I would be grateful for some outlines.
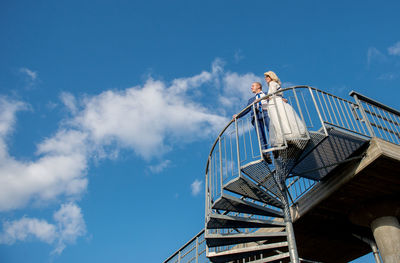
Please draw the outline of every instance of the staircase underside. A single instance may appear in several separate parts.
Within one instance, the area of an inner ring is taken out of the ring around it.
[[[364,150],[366,156],[363,160],[341,165],[332,171],[329,176],[301,198],[298,202],[297,216],[294,223],[294,228],[299,256],[311,260],[325,262],[348,262],[371,252],[371,247],[351,234],[356,234],[372,238],[370,228],[356,225],[349,220],[350,214],[361,206],[385,198],[400,200],[400,146],[396,145],[374,138]]]

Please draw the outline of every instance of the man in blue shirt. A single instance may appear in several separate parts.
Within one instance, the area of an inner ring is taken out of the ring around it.
[[[268,147],[266,137],[266,130],[269,131],[269,121],[268,112],[262,109],[262,105],[261,101],[255,105],[256,117],[254,119],[254,112],[253,107],[250,107],[238,115],[234,115],[233,117],[241,118],[249,112],[251,113],[251,121],[252,125],[258,127],[258,131],[262,150],[266,150]],[[251,86],[251,91],[255,95],[248,100],[248,105],[252,104],[256,100],[265,96],[262,90],[262,84],[258,82],[254,82]],[[272,163],[271,157],[270,157],[269,153],[264,153],[263,151],[263,156],[264,160],[268,163]],[[255,123],[257,120],[257,126]]]

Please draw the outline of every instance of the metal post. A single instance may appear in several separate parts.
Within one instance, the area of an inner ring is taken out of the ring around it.
[[[284,216],[285,224],[287,235],[289,251],[290,258],[292,263],[299,263],[299,259],[297,249],[294,231],[290,212],[288,198],[288,190],[285,185],[284,183],[282,186],[283,190],[282,192],[284,208]]]
[[[220,136],[218,140],[219,142],[219,155],[220,171],[220,193],[222,197],[223,187],[223,177],[222,160],[222,153],[221,144],[221,140]]]
[[[361,102],[359,100],[357,95],[355,94],[353,94],[353,97],[360,110],[363,120],[364,121],[369,132],[371,137],[375,137],[375,134],[367,116]]]
[[[240,157],[239,140],[238,129],[237,120],[235,117],[235,129],[236,137],[237,159],[238,165],[237,163],[238,168],[238,172],[239,176],[241,176],[241,172],[240,168],[241,162]]]
[[[258,142],[260,154],[261,159],[262,157],[262,148],[260,138],[258,123],[258,119],[256,110],[255,105],[254,103],[252,106],[254,114],[253,116],[254,118],[255,125],[256,131]]]
[[[314,96],[313,92],[311,88],[309,88],[310,93],[316,109],[318,115],[321,122],[321,124],[324,130],[325,135],[328,135],[328,131],[327,130],[323,119],[321,114],[319,110],[319,108]]]
[[[196,246],[196,256],[195,263],[196,263],[200,262],[198,260],[198,255],[199,257],[198,252],[198,237],[196,237],[196,244],[195,242]]]

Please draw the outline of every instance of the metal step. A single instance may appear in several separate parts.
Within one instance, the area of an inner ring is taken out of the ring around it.
[[[286,258],[289,258],[290,256],[289,252],[285,253],[283,253],[273,256],[272,256],[258,260],[252,261],[249,262],[253,263],[262,263],[271,262],[279,260]]]
[[[207,256],[211,262],[227,262],[252,256],[261,254],[265,251],[282,247],[286,247],[288,246],[288,242],[277,242],[279,243],[274,243],[270,244],[254,246],[242,248],[235,248],[227,251],[219,252],[209,252]],[[263,260],[267,260],[267,258],[265,259],[261,259]],[[283,255],[282,253],[278,256]],[[264,262],[269,262],[267,261],[261,261]]]
[[[273,177],[273,173],[274,171],[270,169],[270,168],[265,162],[261,161],[256,161],[249,163],[241,167],[241,171],[244,173],[252,179],[264,187],[269,191],[275,195],[280,197],[280,190],[278,186],[277,186]]]
[[[222,194],[222,196],[216,200],[212,207],[214,209],[229,211],[250,214],[262,215],[267,216],[283,218],[283,212],[275,210],[255,204],[251,202],[234,197],[226,194]]]
[[[275,243],[276,242],[281,242],[286,241],[287,237],[287,232],[254,232],[252,233],[248,233],[226,234],[206,234],[205,238],[208,246],[211,247],[224,246],[236,244],[246,243],[250,242],[261,241],[261,240]]]
[[[224,189],[237,194],[250,198],[254,200],[269,204],[276,207],[283,208],[282,202],[275,197],[263,190],[254,183],[248,179],[242,176],[240,176],[230,181],[223,187]]]
[[[281,227],[285,226],[286,223],[273,220],[268,220],[248,218],[237,216],[223,215],[217,214],[209,215],[209,219],[207,223],[207,229],[231,228],[258,228]]]

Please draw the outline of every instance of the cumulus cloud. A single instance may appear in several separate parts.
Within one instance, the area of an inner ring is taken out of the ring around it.
[[[202,181],[201,181],[197,179],[191,184],[191,192],[193,196],[195,196],[199,194],[201,192],[202,188]]]
[[[161,160],[163,155],[174,148],[177,143],[181,144],[215,136],[229,120],[223,115],[225,111],[235,109],[239,110],[244,106],[251,95],[250,88],[251,83],[262,79],[252,73],[240,74],[232,72],[224,72],[224,62],[218,59],[212,63],[211,68],[193,76],[178,78],[168,82],[148,78],[144,84],[120,90],[108,90],[96,95],[77,97],[69,93],[61,93],[60,99],[71,114],[60,122],[60,127],[56,132],[39,143],[33,159],[21,161],[9,155],[7,147],[7,137],[13,132],[17,112],[28,107],[25,103],[0,97],[0,212],[10,211],[23,208],[32,203],[44,205],[62,200],[77,201],[87,189],[88,180],[87,176],[89,163],[94,158],[114,158],[120,149],[126,149],[135,152],[137,156],[148,161]],[[54,224],[39,219],[26,217],[19,220],[4,223],[1,242],[9,244],[34,238],[56,246],[55,253],[61,253],[66,244],[74,242],[76,237],[83,235],[85,231],[83,218],[79,207],[71,202],[62,206],[60,210],[54,214]],[[149,166],[150,172],[159,173],[171,165],[171,160],[165,160],[156,165]],[[202,181],[196,180],[191,185],[192,194],[197,195],[201,192]],[[32,79],[38,78],[36,73],[32,71]],[[207,100],[200,99],[208,91]],[[213,89],[201,89],[207,85]]]
[[[235,106],[236,110],[240,109],[247,105],[247,101],[251,96],[251,92],[250,87],[253,82],[258,82],[262,83],[262,78],[252,73],[240,74],[233,72],[228,72],[224,74],[223,79],[224,88],[222,93],[219,97],[219,102],[225,107],[231,108]]]
[[[83,103],[84,107],[70,123],[88,134],[93,142],[100,147],[115,144],[121,147],[130,148],[138,155],[148,160],[156,156],[160,156],[170,150],[173,142],[180,141],[185,142],[203,138],[217,133],[220,128],[227,122],[226,118],[215,113],[198,103],[185,97],[184,89],[198,86],[200,82],[208,80],[207,74],[201,73],[199,78],[173,81],[172,85],[168,86],[163,82],[150,79],[141,87],[137,86],[121,91],[107,91],[95,96],[86,98]]]
[[[86,188],[88,182],[86,177],[87,157],[84,152],[85,146],[81,133],[73,131],[59,133],[55,136],[44,141],[38,148],[38,152],[43,156],[36,160],[27,162],[19,161],[7,155],[0,159],[0,211],[6,211],[21,208],[27,205],[30,201],[45,202],[52,201],[62,195],[67,197],[74,198],[79,197]]]
[[[0,212],[23,208],[32,202],[43,204],[57,200],[61,198],[78,199],[86,190],[88,182],[87,173],[89,160],[95,156],[100,158],[118,156],[118,150],[122,148],[134,151],[137,155],[147,160],[158,157],[171,150],[176,142],[185,143],[217,134],[220,129],[228,120],[199,103],[188,95],[192,90],[196,89],[205,83],[214,82],[222,72],[221,62],[217,60],[213,64],[210,72],[204,71],[199,74],[185,78],[177,78],[169,84],[149,78],[143,86],[137,86],[121,90],[106,91],[97,95],[76,99],[72,94],[62,93],[60,98],[72,114],[68,119],[63,120],[59,130],[53,135],[47,138],[37,145],[36,159],[31,161],[20,161],[9,155],[7,150],[5,138],[14,128],[16,112],[24,108],[26,104],[0,98]],[[170,165],[170,160],[165,160],[158,165],[150,166],[150,171],[157,174]]]
[[[54,245],[53,253],[60,254],[65,248],[66,244],[74,244],[77,238],[86,234],[86,227],[81,210],[76,204],[72,203],[62,204],[60,209],[54,213],[53,217],[54,219],[54,223],[50,223],[45,220],[41,220],[36,218],[32,218],[24,217],[18,220],[3,222],[3,231],[0,235],[0,244],[4,244],[11,245],[19,241],[27,241],[37,239],[43,242]]]
[[[18,241],[25,241],[29,238],[33,237],[47,243],[51,243],[55,240],[56,232],[56,227],[44,220],[40,220],[35,218],[27,218],[25,217],[21,219],[9,222],[10,221],[3,222],[3,232],[0,236],[0,244],[6,244],[11,245]]]
[[[400,41],[396,43],[392,46],[388,48],[388,52],[391,56],[392,55],[400,56]]]

